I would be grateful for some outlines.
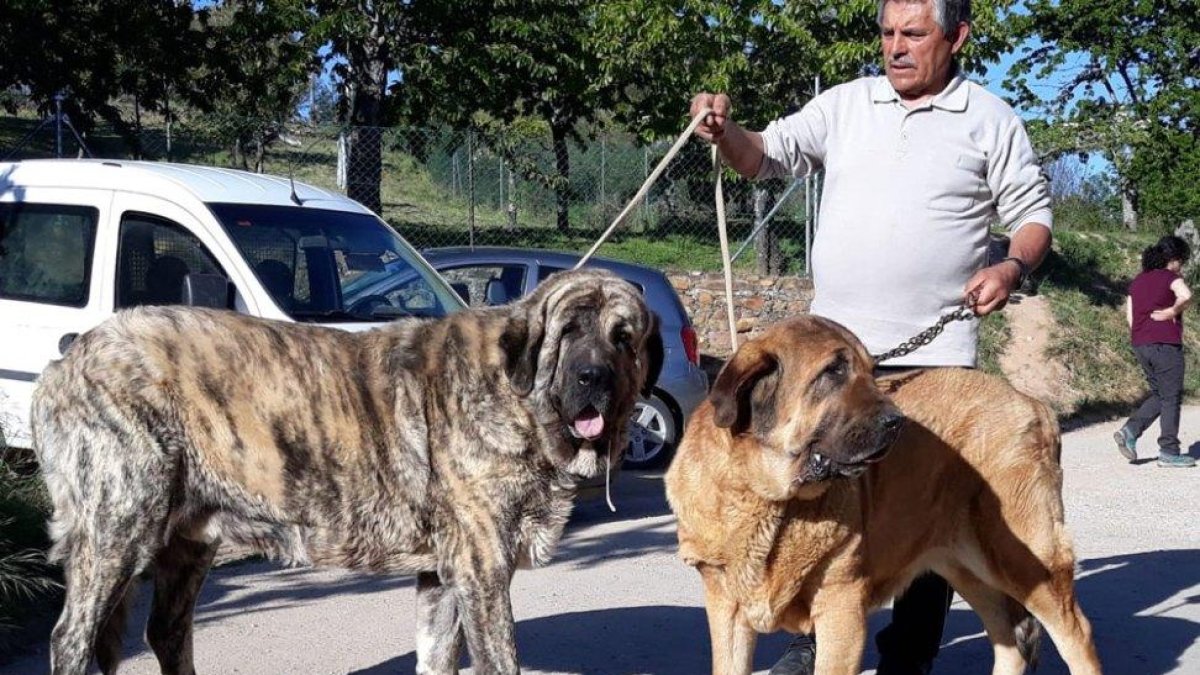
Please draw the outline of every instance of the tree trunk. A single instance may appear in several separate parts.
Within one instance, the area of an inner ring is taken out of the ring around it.
[[[377,16],[372,18],[370,38],[361,44],[357,54],[362,61],[349,64],[349,81],[351,89],[351,111],[350,122],[353,127],[350,134],[347,173],[347,196],[379,215],[381,210],[382,136],[381,124],[388,66],[386,42],[381,21]]]
[[[361,204],[376,214],[381,212],[382,147],[381,138],[381,129],[376,126],[356,121],[350,133],[347,163],[347,196]],[[361,119],[366,119],[369,115],[363,115]]]
[[[570,164],[567,143],[567,129],[558,125],[551,125],[557,173],[557,179],[555,188],[557,211],[557,229],[564,233],[570,231],[569,215],[570,185]]]
[[[1131,231],[1136,231],[1138,228],[1138,194],[1135,187],[1123,182],[1121,189],[1122,219],[1124,226]]]

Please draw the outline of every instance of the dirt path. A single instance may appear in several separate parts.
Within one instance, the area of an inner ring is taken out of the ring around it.
[[[1059,411],[1065,411],[1077,398],[1077,393],[1069,385],[1069,375],[1063,364],[1046,353],[1055,324],[1047,302],[1044,297],[1040,296],[1023,296],[1006,307],[1004,311],[1010,329],[1011,339],[1000,359],[1001,369],[1014,387],[1027,394],[1046,402]]]

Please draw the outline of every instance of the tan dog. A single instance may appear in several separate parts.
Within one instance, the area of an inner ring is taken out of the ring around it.
[[[744,345],[720,373],[709,399],[695,413],[666,478],[668,499],[677,516],[681,557],[703,575],[712,642],[714,674],[751,673],[756,634],[781,630],[817,633],[817,675],[858,673],[865,638],[867,613],[901,592],[919,574],[930,569],[944,576],[980,615],[995,649],[994,674],[1018,675],[1036,655],[1039,631],[1029,612],[1046,627],[1073,674],[1101,672],[1087,621],[1074,598],[1074,558],[1063,523],[1059,436],[1055,420],[1043,404],[980,372],[956,369],[914,371],[875,382],[872,359],[854,336],[833,322],[807,316],[776,325],[758,339]]]

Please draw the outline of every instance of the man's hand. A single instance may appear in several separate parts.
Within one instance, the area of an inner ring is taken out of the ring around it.
[[[1151,319],[1155,321],[1170,321],[1176,319],[1176,314],[1173,308],[1165,308],[1163,309],[1155,310],[1150,313]]]
[[[694,118],[704,108],[709,108],[713,111],[697,126],[695,131],[696,135],[707,141],[715,143],[720,141],[725,132],[725,125],[732,108],[730,98],[725,94],[715,94],[703,92],[694,96],[690,108],[690,117]]]
[[[1003,308],[1006,304],[1012,291],[1020,279],[1020,270],[1015,263],[1008,261],[989,266],[975,273],[968,282],[964,290],[964,297],[969,299],[973,294],[975,302],[974,309],[976,315],[981,317]]]

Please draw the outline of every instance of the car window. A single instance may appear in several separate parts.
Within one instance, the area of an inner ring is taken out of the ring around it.
[[[87,305],[98,213],[96,208],[70,205],[15,203],[0,203],[0,298],[81,307]]]
[[[565,270],[568,268],[543,265],[540,264],[537,275],[537,279],[539,285],[552,275]],[[636,287],[641,293],[645,294],[645,289],[642,284],[628,279],[624,279],[629,283]]]
[[[547,279],[547,278],[553,274],[564,270],[567,268],[543,265],[540,265],[538,269],[537,280],[539,285]]]
[[[134,212],[122,214],[119,237],[116,302],[117,309],[143,305],[161,305],[178,304],[182,301],[184,277],[188,274],[213,274],[228,277],[211,254],[196,236],[177,223],[157,216]]]
[[[527,269],[525,265],[482,264],[484,265],[461,265],[439,269],[442,275],[457,289],[467,291],[464,297],[472,307],[501,305],[518,298],[523,294]]]

